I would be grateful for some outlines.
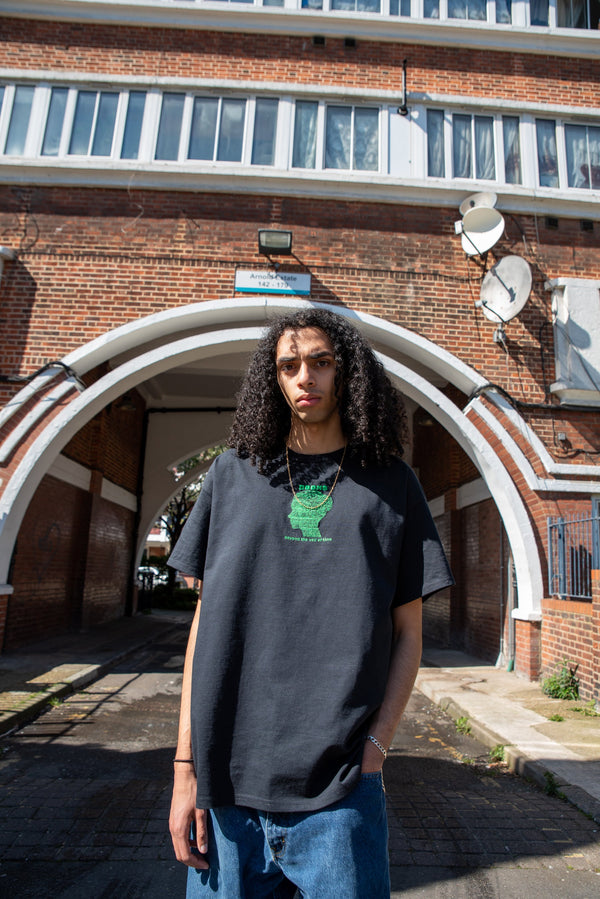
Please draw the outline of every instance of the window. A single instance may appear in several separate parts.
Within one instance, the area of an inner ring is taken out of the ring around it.
[[[180,138],[185,98],[185,94],[167,93],[163,95],[155,154],[155,159],[169,161],[178,159]]]
[[[411,17],[411,0],[390,0],[390,15],[395,16]]]
[[[512,4],[511,0],[496,0],[496,22],[500,24],[512,24]]]
[[[565,125],[565,135],[568,187],[600,189],[600,127],[592,127],[577,125]]]
[[[117,93],[86,91],[80,91],[77,96],[68,154],[75,155],[110,156],[112,152],[112,148],[116,115],[119,96]]]
[[[502,120],[503,132],[505,181],[510,184],[521,184],[522,180],[519,123],[518,117],[504,116]]]
[[[34,88],[27,86],[17,86],[14,90],[14,96],[8,131],[4,149],[5,155],[23,155],[27,136],[34,93]]]
[[[448,17],[484,21],[487,19],[487,0],[448,0]]]
[[[453,148],[453,174],[455,178],[472,178],[474,169],[476,178],[486,180],[496,180],[493,126],[493,118],[486,116],[475,116],[456,114],[452,118]]]
[[[146,99],[146,93],[141,91],[131,91],[128,97],[127,112],[121,151],[121,159],[137,159],[139,155],[139,151],[141,135]]]
[[[316,150],[318,103],[310,101],[297,101],[295,105],[295,120],[292,159],[292,167],[296,167],[308,169],[314,169],[316,164]]]
[[[427,174],[431,177],[445,177],[444,129],[444,112],[440,110],[427,110],[428,157],[427,168]]]
[[[67,88],[52,88],[41,153],[45,156],[57,156],[59,153],[66,107],[69,92]]]
[[[242,158],[246,105],[246,101],[237,99],[198,98],[194,99],[188,156],[191,159],[215,160],[240,162]]]
[[[445,114],[442,110],[428,109],[427,114],[427,176],[432,177],[446,177],[446,132],[451,136],[452,168],[452,177],[457,178],[497,181],[502,180],[510,184],[522,184],[520,129],[519,117],[509,116],[473,115],[462,113]]]
[[[325,143],[325,168],[377,171],[379,166],[378,109],[329,106],[327,112]]]
[[[558,162],[555,121],[538,119],[536,123],[537,154],[538,166],[538,177],[540,186],[559,187],[558,168]]]
[[[278,101],[274,99],[257,99],[255,106],[254,132],[253,141],[251,163],[255,165],[273,165],[275,160],[275,149],[278,107]]]

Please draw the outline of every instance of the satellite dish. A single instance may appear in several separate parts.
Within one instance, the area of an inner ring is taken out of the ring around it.
[[[459,209],[462,216],[470,209],[477,206],[495,207],[497,200],[497,195],[492,192],[480,192],[472,195],[466,198],[460,205]]]
[[[532,276],[530,266],[522,257],[512,255],[504,257],[491,267],[483,279],[480,292],[480,299],[476,304],[490,321],[503,324],[507,322],[520,313],[528,300],[532,284]]]
[[[505,224],[503,216],[494,207],[484,206],[474,206],[466,211],[462,221],[461,242],[464,252],[469,256],[480,255],[486,252],[494,246],[503,235]]]

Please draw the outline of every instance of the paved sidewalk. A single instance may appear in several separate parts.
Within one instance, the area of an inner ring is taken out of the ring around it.
[[[463,718],[472,735],[489,747],[503,746],[506,760],[514,771],[532,779],[550,791],[556,790],[600,824],[600,716],[595,716],[585,701],[571,702],[547,699],[537,684],[531,684],[504,670],[493,667],[463,653],[427,645],[416,685],[419,690],[454,719]],[[129,654],[152,642],[183,621],[191,621],[191,613],[166,612],[154,610],[152,614],[123,619],[85,633],[52,638],[22,650],[0,655],[0,735],[7,733],[36,716],[50,702],[74,692],[97,679]],[[548,720],[558,715],[562,721]]]
[[[526,681],[518,676],[457,651],[426,646],[416,684],[416,688],[454,719],[463,719],[471,734],[490,748],[502,745],[506,762],[513,771],[531,779],[550,792],[556,791],[600,824],[600,717],[586,700],[571,701],[551,699],[543,694],[539,684]]]

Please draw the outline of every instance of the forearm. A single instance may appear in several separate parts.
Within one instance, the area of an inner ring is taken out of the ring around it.
[[[185,656],[181,695],[177,746],[175,758],[190,759],[192,750],[191,743],[191,700],[193,661],[198,629],[202,592],[202,585],[200,585],[199,599],[190,630]]]
[[[382,703],[370,722],[369,733],[387,750],[391,743],[412,691],[420,663],[422,648],[422,623],[421,612],[422,600],[418,599],[394,612],[394,638],[386,687]],[[363,771],[375,770],[383,764],[383,755],[374,743],[366,741],[363,759]]]
[[[393,648],[387,684],[383,702],[371,722],[370,732],[387,748],[391,743],[412,691],[420,663],[422,648],[422,643],[420,635],[408,634],[401,634],[396,640]]]

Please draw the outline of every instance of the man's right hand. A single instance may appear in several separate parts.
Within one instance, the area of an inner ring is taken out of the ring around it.
[[[191,867],[207,870],[209,866],[205,856],[208,850],[207,816],[206,810],[196,809],[196,778],[193,765],[185,763],[176,763],[175,768],[173,792],[169,820],[169,827],[177,860]]]

